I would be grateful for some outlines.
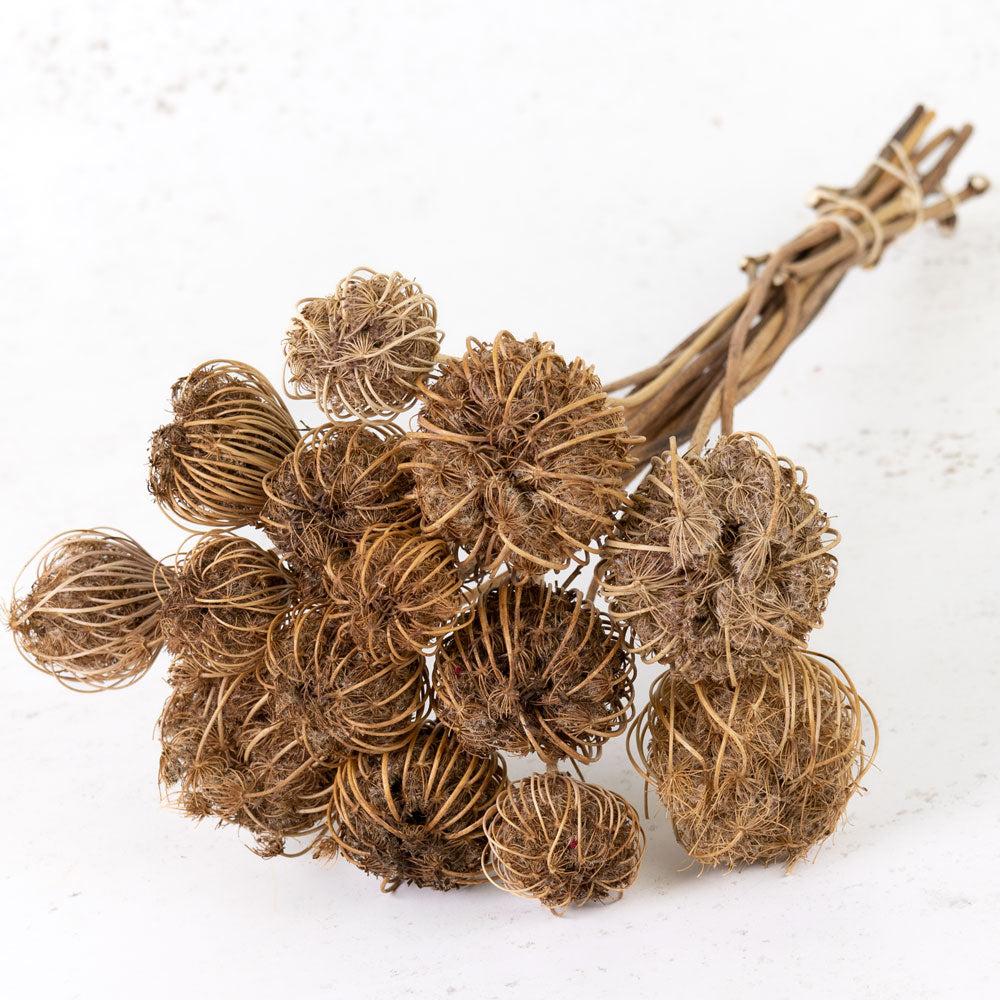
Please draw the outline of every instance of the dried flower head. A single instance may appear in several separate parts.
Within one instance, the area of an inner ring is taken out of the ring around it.
[[[320,843],[317,852],[320,857],[340,852],[351,864],[381,878],[383,891],[392,891],[403,883],[443,890],[485,882],[481,861],[486,844],[482,821],[506,781],[503,761],[498,755],[474,756],[465,751],[445,726],[425,724],[402,748],[379,755],[362,754],[351,757],[337,772],[327,816],[328,839]]]
[[[254,368],[234,361],[217,360],[202,364],[172,386],[173,421],[153,433],[150,449],[149,490],[165,513],[194,524],[219,527],[235,527],[255,523],[266,498],[261,482],[275,468],[296,445],[300,435],[286,406],[266,378]]]
[[[320,573],[329,558],[338,553],[346,555],[370,527],[396,525],[416,522],[420,514],[411,496],[413,478],[399,463],[410,453],[401,431],[393,424],[327,424],[309,431],[280,465],[264,479],[263,488],[268,498],[259,517],[263,527],[279,552],[298,568]]]
[[[429,711],[429,682],[425,659],[416,655],[401,663],[376,663],[344,639],[335,610],[323,603],[300,604],[273,621],[268,637],[268,664],[273,701],[281,715],[292,722],[303,744],[319,759],[336,764],[353,751],[378,753],[404,745]]]
[[[441,374],[431,387],[424,386],[412,467],[425,527],[468,551],[471,564],[489,573],[505,563],[516,573],[534,577],[566,566],[612,525],[612,515],[624,499],[623,476],[630,467],[629,450],[635,440],[628,435],[620,407],[611,404],[593,370],[578,359],[569,364],[556,354],[552,344],[537,339],[521,341],[502,331],[491,344],[469,339],[464,357],[441,362]]]
[[[331,297],[303,299],[286,335],[285,352],[290,395],[314,400],[331,419],[391,416],[404,410],[414,402],[416,381],[433,369],[443,335],[437,328],[437,307],[416,283],[397,273],[382,274],[360,267],[343,279]]]
[[[257,668],[263,661],[269,628],[274,617],[288,609],[292,599],[292,583],[273,552],[266,551],[250,540],[228,532],[212,531],[193,538],[195,543],[190,550],[178,553],[176,570],[162,593],[163,601],[162,628],[168,651],[205,676],[221,676]]]
[[[524,898],[537,899],[556,914],[590,902],[615,902],[636,880],[647,842],[635,809],[618,794],[598,785],[578,781],[564,774],[551,771],[507,784],[484,822],[490,857],[484,857],[484,870],[493,885]]]
[[[649,704],[637,718],[630,732],[630,755],[636,768],[657,791],[671,817],[678,840],[693,859],[705,866],[723,865],[734,868],[757,862],[786,861],[790,866],[836,829],[850,799],[871,763],[877,744],[867,752],[862,737],[862,714],[871,712],[839,665],[817,654],[794,651],[772,670],[737,682],[713,681],[690,684],[669,670],[653,684]]]
[[[522,755],[537,753],[545,762],[568,758],[588,763],[598,758],[606,741],[624,730],[633,714],[635,664],[618,628],[577,591],[558,589],[532,580],[517,584],[506,581],[479,598],[470,625],[450,635],[440,645],[434,667],[434,704],[437,717],[455,730],[457,738],[475,754],[497,750]]]
[[[132,538],[108,529],[68,531],[50,540],[27,563],[24,570],[35,567],[35,579],[27,594],[18,599],[16,580],[7,622],[19,651],[29,664],[75,690],[120,688],[135,682],[150,668],[163,644],[157,576],[162,586],[172,575]]]
[[[416,655],[429,651],[438,639],[452,628],[464,605],[462,584],[450,547],[442,540],[424,536],[413,530],[372,530],[367,533],[348,560],[331,560],[326,568],[329,601],[345,639],[375,662],[408,662]]]
[[[769,443],[754,434],[736,434],[721,438],[707,454],[678,456],[675,450],[653,459],[651,470],[633,494],[613,534],[604,545],[601,588],[613,617],[630,627],[637,640],[636,650],[645,660],[669,663],[686,681],[736,679],[764,670],[795,648],[820,624],[838,564],[830,551],[840,538],[813,496],[807,492],[805,471],[775,454]]]
[[[321,828],[334,771],[310,753],[253,672],[222,678],[203,678],[175,689],[166,703],[159,725],[161,742],[160,780],[171,802],[196,819],[212,816],[222,823],[235,823],[254,833],[261,856],[283,854],[285,838],[307,835]]]

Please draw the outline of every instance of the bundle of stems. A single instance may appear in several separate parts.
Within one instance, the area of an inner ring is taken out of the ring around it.
[[[671,437],[701,449],[715,420],[722,417],[722,433],[732,433],[732,408],[759,385],[782,354],[815,317],[853,266],[875,267],[887,245],[923,221],[935,221],[947,228],[954,226],[957,205],[988,190],[988,181],[975,175],[958,191],[947,195],[941,186],[949,167],[973,132],[972,125],[946,129],[924,139],[935,114],[918,104],[852,188],[816,188],[811,199],[819,217],[800,234],[767,256],[745,259],[742,266],[750,281],[746,289],[652,366],[605,385],[607,392],[629,391],[617,399],[624,408],[628,430],[646,440],[633,454],[641,462],[665,450]]]

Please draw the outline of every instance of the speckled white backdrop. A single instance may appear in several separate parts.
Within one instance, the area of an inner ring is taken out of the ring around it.
[[[651,361],[740,288],[737,260],[793,234],[809,218],[800,199],[815,183],[850,183],[917,99],[979,127],[956,172],[1000,175],[1000,8],[989,0],[945,7],[909,1],[834,4],[484,3],[25,2],[0,4],[0,580],[9,581],[34,545],[63,527],[115,524],[162,553],[179,541],[144,492],[147,434],[165,418],[168,384],[205,357],[237,356],[278,377],[281,329],[299,296],[325,293],[356,263],[410,272],[436,297],[452,351],[469,335],[537,331],[614,377]],[[893,247],[876,272],[854,275],[738,416],[801,462],[844,535],[840,580],[815,647],[841,657],[879,713],[885,743],[867,795],[852,804],[849,825],[789,877],[775,868],[730,875],[689,871],[658,808],[640,881],[622,903],[557,918],[487,887],[443,895],[404,888],[390,898],[349,865],[257,860],[232,831],[194,825],[158,804],[154,723],[165,692],[161,669],[129,691],[82,699],[29,670],[0,641],[0,978],[9,997],[411,997],[982,996],[996,973],[1000,904],[997,651],[998,365],[1000,361],[1000,194],[969,206],[953,239],[926,230]],[[639,805],[642,791],[619,741],[592,772]]]

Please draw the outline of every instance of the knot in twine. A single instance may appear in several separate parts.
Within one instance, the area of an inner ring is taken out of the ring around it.
[[[808,200],[819,216],[813,226],[828,222],[834,223],[844,235],[854,240],[862,267],[871,268],[879,262],[886,243],[885,227],[874,211],[862,201],[837,190],[821,186],[813,189]],[[923,191],[920,179],[904,146],[894,139],[889,145],[899,162],[899,166],[880,156],[873,161],[874,165],[899,180],[903,187],[899,195],[905,213],[912,215],[908,230],[917,226],[924,220]],[[866,224],[870,230],[870,236],[861,227]],[[850,213],[856,213],[857,220],[850,217]]]

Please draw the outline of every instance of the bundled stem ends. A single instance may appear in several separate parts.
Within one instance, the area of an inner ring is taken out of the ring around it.
[[[875,267],[887,245],[923,221],[935,221],[948,228],[955,224],[957,206],[989,189],[988,180],[975,175],[960,189],[950,194],[943,191],[944,176],[972,133],[972,125],[945,129],[930,138],[924,138],[935,114],[920,106],[906,119],[855,185],[849,188],[817,188],[812,201],[820,217],[802,233],[767,257],[744,260],[744,269],[750,279],[749,287],[653,366],[606,385],[607,391],[630,390],[617,401],[624,407],[629,431],[647,439],[636,451],[637,459],[647,459],[665,450],[671,436],[700,450],[715,419],[723,417],[723,434],[732,432],[732,407],[760,383],[793,340],[809,325],[852,266]]]

